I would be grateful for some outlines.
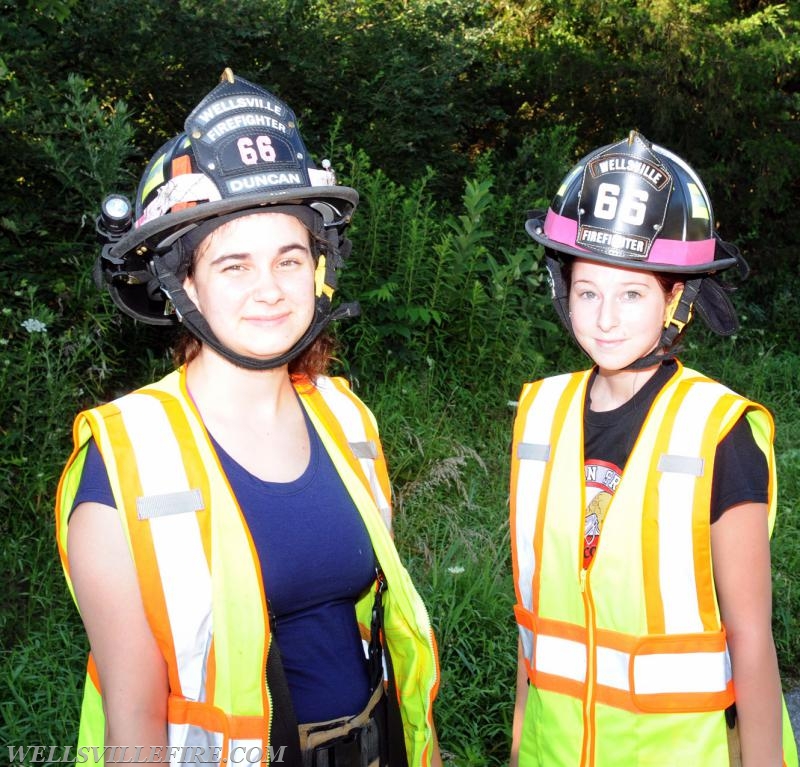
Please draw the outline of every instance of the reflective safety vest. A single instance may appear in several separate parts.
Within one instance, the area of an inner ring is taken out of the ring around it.
[[[74,425],[74,450],[59,483],[56,512],[58,546],[71,592],[67,550],[67,520],[79,484],[89,438],[94,437],[104,460],[119,514],[135,564],[147,619],[168,666],[168,740],[174,763],[181,761],[262,765],[279,758],[281,744],[270,741],[273,710],[265,672],[271,637],[258,555],[241,512],[198,413],[186,391],[184,369],[106,405],[79,414]],[[389,588],[384,595],[384,632],[392,659],[410,767],[430,765],[433,746],[432,704],[438,689],[439,672],[435,641],[427,612],[399,558],[390,533],[389,479],[374,417],[342,379],[322,377],[294,383],[298,395],[364,521]],[[78,747],[103,749],[105,724],[99,680],[90,655]],[[367,636],[374,596],[371,590],[355,605],[363,636]]]
[[[710,503],[716,446],[743,414],[769,464],[769,529],[771,534],[777,505],[772,416],[762,407],[682,365],[656,397],[630,455],[604,520],[600,544],[587,570],[583,566],[584,517],[586,512],[583,443],[584,400],[591,371],[548,378],[523,387],[513,434],[510,508],[513,572],[517,602],[515,610],[524,662],[530,682],[520,750],[520,767],[606,767],[628,765],[728,767],[729,761],[724,711],[735,699],[729,654],[714,587],[710,541]],[[784,704],[784,753],[787,764],[797,765],[795,744]]]

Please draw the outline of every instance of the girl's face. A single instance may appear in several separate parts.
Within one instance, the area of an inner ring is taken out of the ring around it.
[[[296,218],[288,214],[264,212],[241,217],[226,223],[211,233],[198,247],[191,275],[184,280],[184,289],[206,319],[217,338],[230,349],[240,354],[267,359],[288,351],[302,336],[312,322],[315,307],[314,284],[315,267],[308,229]]]
[[[598,366],[601,372],[613,372],[621,370],[658,347],[669,301],[682,287],[682,283],[677,283],[670,294],[666,294],[653,273],[601,264],[576,258],[572,267],[569,306],[573,330],[579,344]]]

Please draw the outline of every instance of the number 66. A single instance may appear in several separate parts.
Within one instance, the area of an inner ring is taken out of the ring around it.
[[[619,185],[604,182],[600,184],[594,210],[594,217],[605,220],[613,220],[617,218],[623,223],[634,226],[640,226],[644,221],[646,210],[646,205],[649,195],[647,191],[640,189],[629,190],[625,196],[620,198],[621,190]]]

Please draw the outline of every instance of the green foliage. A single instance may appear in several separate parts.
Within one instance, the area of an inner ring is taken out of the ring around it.
[[[490,157],[476,166],[477,177],[466,179],[461,213],[444,215],[428,193],[432,170],[406,190],[379,171],[372,171],[363,151],[349,158],[351,172],[344,180],[362,191],[363,204],[352,230],[355,251],[340,283],[343,295],[360,299],[364,318],[358,325],[341,329],[340,336],[349,352],[351,374],[360,378],[360,371],[382,369],[391,375],[398,366],[421,366],[436,369],[443,378],[469,369],[471,381],[478,382],[484,376],[493,376],[501,383],[518,380],[540,366],[547,355],[561,345],[552,317],[541,258],[528,242],[517,200],[509,195],[496,196]],[[534,193],[532,180],[525,192],[540,203],[542,192]],[[565,150],[556,143],[552,153]],[[503,360],[503,369],[497,370],[497,360]]]
[[[437,726],[444,755],[460,767],[506,763],[513,706],[516,660],[516,635],[512,607],[513,594],[505,496],[508,473],[508,448],[513,412],[492,387],[476,396],[454,383],[444,385],[437,372],[407,370],[379,385],[371,384],[362,394],[374,408],[390,461],[395,507],[395,539],[430,612],[440,652],[441,679],[437,707]],[[481,424],[473,430],[468,424]]]
[[[52,136],[58,152],[75,139],[70,126],[53,120],[71,97],[70,76],[76,73],[106,111],[121,101],[129,105],[137,150],[133,165],[124,166],[138,176],[143,161],[167,138],[179,130],[187,111],[208,91],[225,65],[281,93],[297,110],[310,148],[320,148],[336,118],[348,143],[365,151],[391,179],[407,189],[434,167],[426,185],[434,200],[457,201],[479,158],[494,153],[494,193],[523,189],[531,172],[542,173],[548,198],[557,183],[534,155],[532,166],[520,162],[531,142],[565,127],[573,132],[572,156],[621,137],[632,127],[689,159],[709,187],[724,235],[746,245],[769,236],[767,251],[754,247],[752,260],[757,268],[770,263],[769,253],[786,247],[798,225],[796,200],[800,175],[800,134],[797,121],[800,23],[797,4],[767,2],[758,4],[669,0],[643,4],[625,0],[550,0],[543,2],[352,0],[336,4],[290,0],[184,0],[166,5],[150,0],[96,0],[84,3],[67,1],[16,5],[0,19],[0,76],[5,86],[0,97],[0,119],[10,183],[0,190],[0,214],[13,222],[7,231],[31,231],[55,218],[64,224],[50,231],[58,235],[76,220],[75,189],[43,164],[43,137]],[[90,201],[92,184],[78,187]],[[134,184],[119,177],[122,192]],[[796,270],[796,254],[785,267]]]

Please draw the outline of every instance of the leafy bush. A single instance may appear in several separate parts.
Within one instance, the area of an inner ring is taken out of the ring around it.
[[[466,180],[461,213],[441,215],[443,204],[434,202],[427,189],[434,172],[430,171],[407,190],[378,170],[373,172],[364,153],[350,153],[346,181],[360,190],[363,199],[352,228],[353,254],[340,283],[343,295],[360,300],[364,319],[353,327],[340,330],[351,374],[358,378],[364,370],[385,370],[390,375],[399,366],[435,368],[438,375],[460,377],[464,386],[471,387],[490,375],[501,385],[534,372],[563,343],[556,331],[540,253],[535,250],[523,230],[525,207],[509,195],[499,197],[493,193],[494,177],[489,157],[476,167],[477,176]],[[533,192],[529,198],[541,201]]]

